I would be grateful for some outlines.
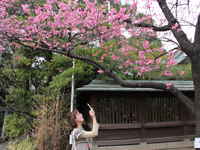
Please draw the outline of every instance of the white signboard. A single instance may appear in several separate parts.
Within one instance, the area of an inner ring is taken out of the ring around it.
[[[194,148],[200,148],[200,138],[195,138],[194,144]]]

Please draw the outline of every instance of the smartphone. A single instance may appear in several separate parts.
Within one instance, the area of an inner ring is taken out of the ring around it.
[[[87,104],[92,111],[93,109],[87,102]]]

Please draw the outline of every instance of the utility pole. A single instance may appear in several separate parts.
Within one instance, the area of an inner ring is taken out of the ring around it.
[[[74,108],[74,72],[72,75],[71,91],[71,103],[70,112],[72,112]],[[70,139],[69,143],[72,144],[72,136],[70,133]],[[75,66],[75,58],[73,58],[73,69]]]

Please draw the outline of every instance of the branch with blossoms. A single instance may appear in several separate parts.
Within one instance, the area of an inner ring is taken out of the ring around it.
[[[162,47],[156,48],[150,46],[154,45],[145,39],[141,42],[136,42],[132,44],[128,43],[128,38],[124,35],[124,31],[127,31],[130,36],[137,38],[142,37],[142,35],[149,34],[149,36],[155,36],[153,29],[165,31],[169,29],[179,36],[183,35],[182,31],[177,32],[177,28],[181,26],[174,20],[170,20],[169,25],[161,27],[151,26],[143,23],[143,21],[150,22],[151,16],[142,17],[141,19],[137,20],[130,12],[136,10],[137,2],[135,2],[130,6],[125,7],[121,6],[118,12],[113,6],[109,13],[107,10],[107,5],[105,4],[100,5],[96,2],[90,2],[89,0],[85,0],[85,5],[83,6],[77,3],[77,1],[70,1],[66,2],[54,0],[48,0],[43,6],[39,6],[35,8],[32,8],[27,4],[22,5],[23,13],[26,13],[27,17],[23,21],[16,19],[15,15],[2,14],[2,22],[0,28],[1,37],[13,43],[13,44],[17,49],[19,44],[32,50],[45,51],[62,54],[71,58],[75,58],[95,67],[99,69],[99,73],[104,73],[113,79],[122,86],[136,88],[134,87],[147,88],[152,88],[161,89],[172,93],[181,100],[184,104],[189,103],[189,109],[194,113],[194,103],[186,97],[172,85],[152,82],[148,83],[138,82],[133,82],[129,83],[119,78],[114,72],[115,66],[119,65],[119,69],[124,68],[134,67],[134,70],[138,70],[138,76],[152,71],[156,66],[160,64],[161,59],[155,59],[154,51],[155,52],[163,52]],[[85,49],[91,50],[86,46],[98,41],[98,50],[94,50],[93,58],[89,58],[76,54],[76,49],[81,48],[83,45]],[[166,63],[167,67],[168,67],[177,63],[172,59],[173,54],[170,50]],[[114,66],[109,67],[105,67],[106,65],[102,63],[105,59],[105,58],[113,61]],[[167,75],[171,75],[167,69],[163,74]],[[158,0],[161,6],[165,6],[164,2]],[[131,17],[131,22],[128,26],[126,21],[130,19]],[[118,42],[109,43],[108,42],[114,39]],[[55,5],[59,9],[55,11],[53,6]],[[97,54],[99,58],[94,58]],[[110,44],[107,47],[105,43]],[[164,11],[168,7],[163,8]],[[133,28],[136,26],[141,28]],[[115,3],[120,2],[116,0]]]
[[[178,98],[185,104],[187,103],[188,107],[191,111],[193,114],[194,112],[194,103],[175,87],[173,85],[169,84],[158,83],[152,82],[127,82],[121,79],[113,72],[112,73],[112,69],[108,69],[106,68],[102,65],[93,60],[90,59],[83,56],[78,55],[73,52],[69,49],[64,49],[64,47],[62,51],[52,50],[50,50],[46,48],[41,48],[39,47],[34,50],[48,51],[57,53],[68,56],[68,57],[77,59],[82,61],[99,69],[100,70],[99,73],[104,73],[108,76],[115,80],[118,84],[124,87],[138,88],[150,88],[161,89],[165,91],[167,91],[173,94]],[[22,43],[21,43],[23,46],[28,47],[32,49],[34,49],[34,47],[27,46]],[[63,51],[68,51],[66,52]]]

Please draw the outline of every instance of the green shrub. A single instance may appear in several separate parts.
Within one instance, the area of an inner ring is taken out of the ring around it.
[[[21,135],[25,135],[30,128],[30,126],[27,122],[25,118],[22,117],[16,113],[13,114],[15,115],[8,115],[5,120],[5,124],[6,134],[5,138],[9,139],[13,139]]]
[[[10,143],[8,147],[10,150],[37,150],[37,148],[33,141],[29,138],[25,138],[27,139],[16,140]]]

